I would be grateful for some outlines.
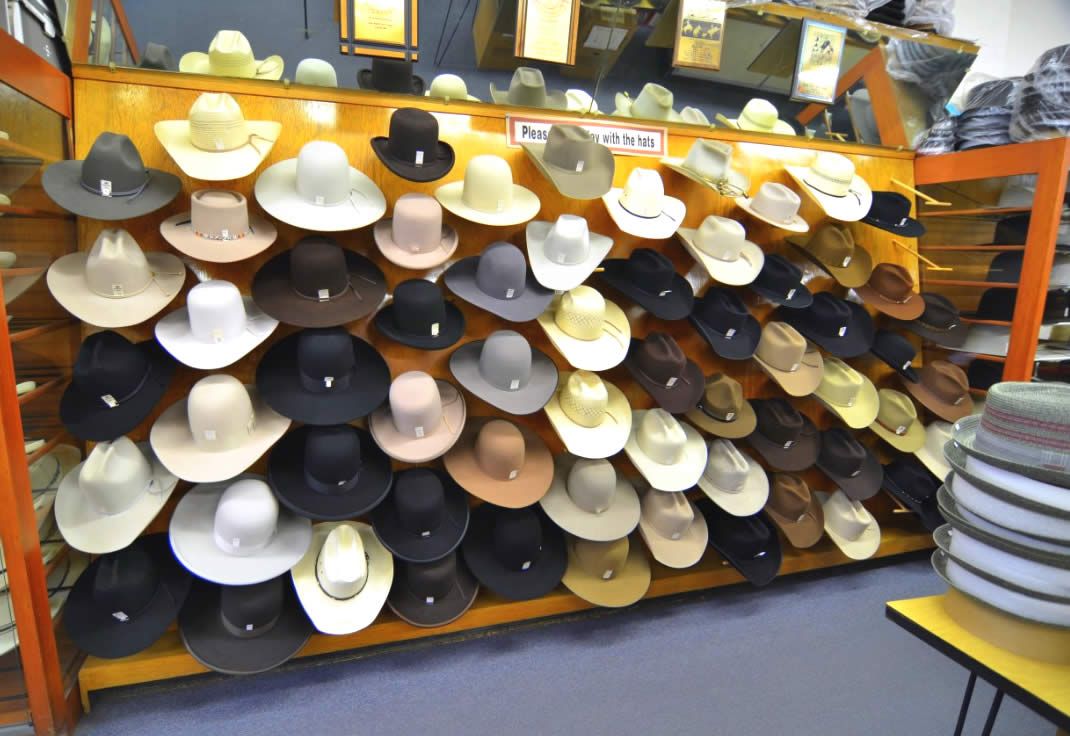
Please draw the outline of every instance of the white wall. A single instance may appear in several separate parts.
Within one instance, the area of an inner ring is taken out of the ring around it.
[[[1070,42],[1070,0],[956,0],[954,37],[977,41],[983,47],[973,70],[1001,77],[1022,75],[1028,71],[1038,56],[1049,48]]]

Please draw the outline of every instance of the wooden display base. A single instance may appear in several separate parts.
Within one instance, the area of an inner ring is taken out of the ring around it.
[[[459,619],[445,626],[433,628],[419,628],[402,621],[386,608],[374,624],[364,630],[345,636],[314,635],[296,657],[315,656],[371,646],[417,639],[576,612],[595,607],[561,587],[545,597],[529,601],[507,601],[482,590],[472,608]],[[210,671],[188,654],[176,630],[172,629],[147,650],[123,659],[86,658],[77,680],[84,712],[90,711],[90,693],[97,690],[164,680],[205,673]],[[652,598],[742,583],[744,578],[709,549],[700,564],[686,570],[673,570],[657,564],[653,564],[653,580],[645,598]],[[781,575],[811,571],[854,563],[826,538],[809,551],[785,548]],[[878,558],[933,548],[931,535],[923,531],[890,526],[882,530],[882,543],[874,557]]]

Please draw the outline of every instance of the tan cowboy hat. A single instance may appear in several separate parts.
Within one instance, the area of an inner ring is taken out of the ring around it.
[[[919,418],[915,407],[909,396],[898,391],[890,389],[880,389],[878,393],[879,397],[879,410],[875,421],[870,425],[870,429],[894,448],[904,452],[914,453],[925,444],[926,437],[925,428]]]
[[[811,547],[817,543],[823,534],[823,509],[816,496],[812,494],[806,482],[799,476],[792,473],[777,473],[772,476],[769,497],[765,507],[766,513],[781,530],[792,546],[803,549]]]
[[[753,98],[746,103],[737,119],[729,119],[729,124],[738,129],[752,132],[771,133],[786,135],[796,135],[794,128],[788,123],[779,119],[777,108],[770,102],[763,98]]]
[[[805,256],[825,270],[841,285],[851,288],[863,287],[873,270],[873,264],[869,253],[856,242],[850,230],[834,223],[826,223],[807,240],[788,238],[788,242],[800,250]]]
[[[387,402],[373,412],[368,421],[368,428],[376,443],[388,455],[403,462],[416,463],[426,462],[441,456],[455,444],[464,427],[466,418],[466,404],[460,391],[447,381],[434,379],[426,373],[418,371],[408,371],[397,376],[391,384]]]
[[[823,376],[820,384],[814,392],[814,396],[820,400],[827,408],[842,419],[851,428],[860,429],[873,423],[877,417],[879,402],[877,389],[867,377],[838,358],[830,356],[824,359]]]
[[[744,397],[741,384],[733,378],[723,373],[718,373],[706,378],[703,396],[695,408],[685,413],[685,417],[699,428],[715,436],[733,439],[745,437],[754,431],[756,424],[756,417],[753,407]]]
[[[627,355],[631,340],[630,323],[622,309],[614,303],[604,299],[600,293],[591,287],[581,285],[567,292],[555,300],[537,319],[553,345],[574,368],[592,371],[607,370],[621,363]]]
[[[593,604],[605,607],[624,607],[632,604],[643,598],[649,588],[651,577],[651,569],[641,544],[626,537],[610,542],[597,542],[570,537],[567,541],[568,564],[562,582],[573,594]]]
[[[640,518],[640,500],[632,484],[606,459],[593,460],[576,458],[566,453],[557,455],[554,461],[555,469],[553,481],[549,490],[538,502],[550,519],[566,532],[580,538],[595,541],[612,541],[628,535],[635,530]]]
[[[496,155],[485,154],[475,156],[468,162],[463,180],[444,184],[435,191],[435,197],[443,207],[458,216],[470,221],[485,225],[501,226],[518,224],[535,218],[541,206],[538,196],[530,190],[514,182],[512,169],[506,160]]]
[[[219,76],[277,80],[281,78],[284,70],[284,59],[278,55],[272,55],[264,59],[255,59],[251,46],[247,38],[240,31],[222,30],[217,32],[210,44],[208,53],[200,52],[190,52],[183,55],[179,63],[179,71],[186,73],[208,74]]]
[[[640,536],[646,544],[654,559],[665,566],[677,569],[685,569],[697,564],[704,554],[709,538],[707,525],[704,517],[693,503],[683,493],[666,493],[649,488],[642,497],[639,525]]]
[[[557,391],[543,408],[552,426],[568,451],[579,457],[594,459],[610,457],[622,450],[631,431],[632,413],[628,400],[620,389],[591,371],[561,372]]]
[[[553,477],[553,458],[548,448],[539,436],[525,426],[519,426],[508,421],[489,417],[469,418],[460,439],[444,458],[445,468],[457,483],[471,494],[489,503],[508,508],[521,508],[535,503],[549,490]]]
[[[753,358],[760,368],[776,382],[787,393],[792,396],[806,396],[814,392],[822,381],[824,361],[819,350],[805,339],[796,329],[784,322],[769,322],[764,327]]]
[[[699,488],[722,509],[733,516],[750,516],[759,512],[766,504],[769,494],[769,480],[764,468],[753,459],[742,453],[732,442],[722,439],[710,441],[708,448],[708,461],[698,482]]]
[[[166,241],[179,251],[196,259],[211,262],[233,262],[243,260],[264,251],[276,241],[277,233],[275,225],[261,215],[249,212],[247,198],[241,192],[218,189],[201,189],[191,195],[190,210],[168,218],[160,224],[160,231]]]

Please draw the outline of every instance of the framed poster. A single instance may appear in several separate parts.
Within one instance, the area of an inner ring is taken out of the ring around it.
[[[418,0],[340,0],[340,37],[342,42],[341,53],[418,60]]]
[[[720,67],[726,10],[726,0],[680,0],[672,66],[677,67],[687,67],[717,71]]]
[[[575,63],[580,5],[580,0],[518,0],[515,54],[518,57],[570,65]]]
[[[829,104],[834,103],[847,32],[845,28],[805,18],[802,24],[797,62],[790,97],[796,100]]]

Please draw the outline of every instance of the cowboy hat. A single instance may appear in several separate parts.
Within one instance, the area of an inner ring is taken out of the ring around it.
[[[816,496],[812,494],[806,482],[800,476],[789,473],[775,473],[771,479],[769,497],[764,511],[780,529],[793,547],[803,549],[814,546],[823,536],[823,509]]]
[[[825,223],[806,241],[790,237],[787,242],[794,246],[810,260],[818,265],[832,276],[839,284],[851,288],[863,287],[873,270],[873,264],[870,254],[856,242],[850,230],[836,223]]]
[[[764,182],[753,198],[743,197],[735,199],[736,204],[747,213],[775,227],[797,233],[809,232],[810,226],[798,213],[802,201],[796,193],[784,185],[774,182]]]
[[[925,309],[925,303],[920,295],[914,291],[914,279],[906,268],[898,264],[882,263],[875,267],[866,284],[857,288],[856,292],[863,301],[883,313],[902,320],[916,319],[921,316]]]
[[[680,113],[673,108],[674,97],[672,91],[659,84],[648,82],[642,88],[640,92],[634,100],[625,93],[617,92],[614,98],[615,108],[612,116],[660,120],[675,122],[683,122]]]
[[[368,419],[368,427],[377,445],[389,456],[400,461],[413,463],[426,462],[441,456],[455,444],[463,429],[466,419],[466,404],[462,393],[446,380],[432,378],[429,374],[419,371],[408,371],[401,374],[391,383],[387,399]]]
[[[467,494],[445,472],[432,468],[412,468],[399,473],[387,498],[372,511],[371,520],[377,537],[397,559],[418,563],[431,562],[451,554],[458,548],[468,528],[470,513]]]
[[[602,280],[658,318],[666,320],[677,320],[686,318],[691,313],[694,303],[694,293],[691,284],[674,270],[672,262],[662,253],[652,248],[637,248],[629,253],[628,258],[612,258],[602,262]]]
[[[688,424],[679,422],[663,408],[633,412],[631,433],[623,449],[631,462],[653,488],[660,491],[685,491],[695,486],[707,463],[707,448],[700,434]]]
[[[726,511],[709,499],[704,497],[695,504],[706,520],[710,545],[752,585],[760,587],[772,581],[779,572],[782,559],[780,542],[772,523],[765,514],[759,513],[749,516],[735,516]]]
[[[461,218],[484,225],[501,226],[513,225],[528,221],[537,215],[541,206],[538,196],[530,190],[513,182],[513,174],[509,163],[497,155],[483,154],[472,157],[466,167],[463,180],[442,185],[435,190],[435,197],[443,207]]]
[[[473,341],[459,347],[450,355],[450,371],[462,387],[499,409],[514,415],[532,414],[543,408],[554,394],[558,384],[558,371],[552,360],[542,352],[532,347],[522,335],[510,330],[500,330],[490,334],[485,340]]]
[[[812,421],[784,399],[751,400],[756,414],[756,430],[746,437],[748,442],[774,470],[797,472],[807,469],[816,462],[820,449],[820,436]]]
[[[754,430],[756,419],[752,406],[744,397],[741,384],[733,378],[723,373],[716,373],[706,378],[702,397],[696,407],[685,413],[685,417],[699,428],[713,435],[732,439],[746,436]]]
[[[770,102],[763,98],[752,98],[745,105],[737,118],[728,120],[729,125],[738,129],[752,132],[771,133],[786,135],[796,135],[794,128],[788,123],[778,118],[777,108]]]
[[[880,528],[877,521],[861,502],[848,497],[841,489],[831,494],[818,492],[814,494],[822,505],[824,517],[823,521],[824,529],[828,536],[847,557],[857,560],[863,560],[872,557],[879,548],[881,540]]]
[[[541,438],[525,426],[519,426],[505,420],[488,417],[470,418],[457,444],[444,456],[444,464],[451,477],[469,493],[494,505],[509,508],[521,508],[535,503],[549,490],[553,476],[553,461],[551,453]]]
[[[708,529],[704,518],[691,501],[683,493],[665,493],[649,488],[643,495],[641,505],[641,514],[638,527],[640,536],[656,561],[670,568],[685,569],[698,563],[706,549],[708,542]]]
[[[473,102],[480,102],[479,98],[469,94],[464,79],[457,75],[451,74],[439,74],[433,78],[428,89],[424,92],[424,96],[448,100],[465,100]]]
[[[177,71],[177,66],[175,63],[171,50],[165,45],[149,41],[146,44],[137,67],[144,69],[150,69],[166,71]]]
[[[752,357],[760,339],[761,327],[756,318],[750,313],[742,299],[734,291],[711,286],[695,302],[689,317],[691,323],[719,357],[731,360],[744,360]]]
[[[662,408],[671,413],[684,413],[696,407],[703,394],[704,386],[704,377],[697,363],[687,357],[676,341],[664,332],[651,332],[643,340],[633,339],[624,363],[631,376]]]
[[[439,139],[439,127],[437,119],[431,113],[415,108],[399,108],[392,113],[389,126],[389,135],[373,137],[370,142],[372,149],[381,162],[393,173],[409,181],[422,182],[434,181],[448,174],[454,165],[455,155],[451,145]]]
[[[452,553],[438,560],[425,563],[415,563],[398,560],[393,585],[386,604],[401,619],[414,626],[423,627],[443,626],[461,617],[473,605],[479,590],[479,584],[458,554]]]
[[[925,226],[918,220],[909,216],[913,205],[910,200],[899,192],[885,191],[873,191],[871,208],[861,221],[878,228],[907,238],[918,237],[925,234],[926,230]]]
[[[706,217],[697,229],[681,228],[676,233],[688,251],[713,279],[723,284],[742,285],[751,283],[761,270],[765,259],[764,253],[758,245],[745,239],[746,234],[742,224],[730,219],[711,215]]]
[[[938,502],[938,491],[942,482],[914,458],[900,457],[883,467],[883,477],[880,486],[905,507],[914,513],[930,532],[946,522]]]
[[[612,219],[623,232],[643,238],[656,240],[669,238],[683,222],[686,208],[683,201],[665,194],[663,180],[655,169],[637,167],[630,172],[624,187],[612,188],[601,197]]]
[[[821,448],[815,465],[850,498],[856,500],[864,500],[878,494],[883,478],[882,468],[875,454],[855,438],[853,432],[841,427],[834,427],[821,432]]]
[[[630,434],[632,417],[631,409],[625,394],[615,385],[588,371],[562,372],[557,390],[543,408],[551,425],[562,441],[566,450],[579,457],[595,459],[613,456],[622,450]]]
[[[762,330],[761,337],[754,355],[754,360],[764,372],[768,375],[787,393],[792,396],[807,396],[814,392],[823,380],[823,360],[819,350],[811,344],[791,326],[783,322],[768,322]]]
[[[876,418],[879,404],[877,389],[868,377],[838,358],[829,357],[824,360],[821,382],[812,394],[850,428],[859,429],[869,426]]]
[[[918,381],[918,375],[912,364],[917,355],[917,351],[908,339],[897,332],[885,329],[878,329],[874,335],[873,343],[870,348],[870,353],[895,370],[904,380],[914,382]]]
[[[565,572],[568,560],[564,535],[538,508],[500,508],[489,502],[473,509],[469,529],[462,544],[464,561],[480,583],[496,594],[509,600],[529,600],[542,597],[558,586]]]
[[[548,179],[561,194],[571,199],[586,200],[596,199],[607,193],[612,187],[615,165],[613,153],[582,126],[561,123],[552,125],[548,131],[545,143],[520,143],[522,147],[541,174]]]
[[[766,256],[761,270],[749,285],[750,289],[771,303],[793,309],[804,309],[813,303],[813,295],[804,283],[802,271],[792,262],[780,255],[774,253]]]
[[[822,151],[816,154],[809,166],[785,165],[785,170],[800,186],[802,190],[818,203],[828,216],[841,221],[859,221],[869,213],[873,196],[869,184],[860,176],[855,173],[854,163],[848,158],[840,154]]]
[[[581,284],[560,296],[537,319],[552,344],[573,367],[581,370],[600,371],[614,367],[625,359],[631,340],[630,323],[623,311],[614,303],[604,299],[595,289]]]
[[[636,529],[640,516],[640,500],[632,484],[606,459],[580,459],[566,453],[554,456],[555,473],[550,489],[538,502],[549,518],[563,530],[577,537],[594,541],[611,541],[626,536]]]
[[[913,452],[923,446],[926,437],[924,427],[917,415],[916,408],[908,396],[898,391],[883,388],[878,391],[879,407],[876,418],[870,426],[871,430],[894,448],[903,452]]]
[[[951,469],[944,455],[944,448],[952,436],[952,423],[945,421],[933,420],[926,428],[926,435],[925,444],[914,452],[914,456],[935,476],[941,479],[946,478]]]
[[[748,516],[758,513],[767,503],[769,492],[769,480],[764,470],[757,462],[740,452],[732,442],[722,439],[711,440],[708,449],[708,458],[706,466],[697,483],[704,494],[725,511],[735,516]]]
[[[539,284],[528,266],[520,249],[510,243],[496,242],[486,247],[479,255],[466,257],[452,264],[445,273],[444,278],[447,288],[457,296],[476,306],[511,322],[526,322],[535,318],[548,307],[553,298],[553,291]]]
[[[210,44],[208,53],[200,52],[188,52],[181,57],[179,63],[179,71],[186,73],[205,74],[220,76],[276,80],[281,79],[284,69],[284,59],[278,55],[272,55],[264,59],[255,59],[250,43],[242,32],[230,30],[220,30],[215,35]]]
[[[294,83],[315,86],[338,87],[337,73],[333,65],[323,59],[313,58],[305,58],[298,63],[294,74]]]
[[[944,360],[934,360],[927,363],[919,370],[919,382],[904,382],[905,389],[925,407],[945,421],[954,422],[974,413],[974,402],[969,393],[969,382],[965,373],[960,367]]]
[[[442,207],[434,197],[420,193],[405,193],[395,201],[392,217],[378,222],[373,226],[373,237],[379,250],[389,261],[404,268],[418,270],[433,268],[442,264],[451,258],[456,250],[459,240],[457,231],[451,226],[442,222]]]
[[[733,150],[731,145],[724,142],[696,137],[685,157],[666,157],[661,159],[661,164],[692,180],[716,191],[724,196],[738,197],[747,196],[750,186],[750,180],[746,175],[731,166]]]
[[[246,197],[239,192],[219,189],[202,189],[192,193],[190,203],[190,210],[168,218],[160,223],[160,231],[166,241],[177,250],[198,260],[226,263],[244,260],[264,251],[277,239],[277,230],[271,222],[258,214],[249,212]]]
[[[413,61],[406,59],[393,59],[382,57],[373,57],[370,68],[359,70],[357,76],[358,86],[362,89],[367,89],[382,92],[419,95],[423,95],[425,88],[425,83],[423,78],[413,73]]]
[[[875,330],[872,318],[862,306],[839,298],[827,292],[815,293],[811,305],[803,309],[777,308],[773,318],[782,320],[794,327],[807,338],[836,357],[853,358],[868,352],[872,344]]]
[[[909,321],[893,321],[893,327],[905,329],[929,341],[941,346],[952,348],[962,345],[967,339],[971,326],[963,321],[957,307],[943,295],[927,292],[920,294],[925,305],[921,316]]]
[[[559,90],[547,90],[541,70],[530,67],[518,67],[514,71],[507,90],[498,89],[492,81],[490,85],[490,94],[494,103],[563,110],[567,108],[567,99],[565,93]]]
[[[624,607],[635,603],[645,595],[650,585],[651,575],[650,564],[637,540],[630,542],[628,536],[611,542],[601,542],[572,538],[566,540],[568,563],[561,581],[570,591],[587,602],[604,607]]]
[[[601,262],[612,248],[613,240],[605,236],[590,232],[585,218],[576,215],[562,214],[554,223],[539,221],[529,222],[525,228],[527,251],[533,273],[537,281],[547,288],[562,291],[566,291],[581,285]]]

